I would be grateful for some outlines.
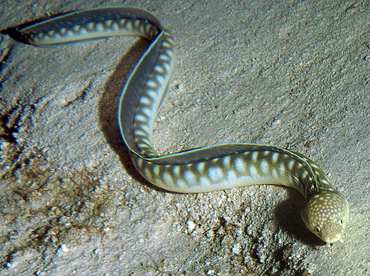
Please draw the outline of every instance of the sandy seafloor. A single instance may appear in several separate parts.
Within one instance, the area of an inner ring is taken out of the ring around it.
[[[171,92],[156,120],[155,143],[160,152],[166,153],[224,142],[250,142],[276,145],[301,152],[319,163],[329,175],[334,185],[349,198],[351,212],[344,242],[327,247],[305,228],[300,216],[303,199],[297,191],[276,186],[255,186],[202,194],[176,194],[159,191],[146,182],[134,169],[118,131],[116,117],[117,102],[122,86],[135,63],[148,45],[146,41],[133,38],[111,38],[95,42],[56,48],[38,48],[16,42],[5,35],[0,35],[1,71],[0,134],[1,144],[0,225],[1,275],[370,275],[370,204],[369,150],[370,146],[370,72],[369,1],[141,1],[69,1],[4,0],[0,7],[2,30],[72,10],[111,5],[133,5],[151,10],[174,35],[178,48],[177,68],[170,88]]]

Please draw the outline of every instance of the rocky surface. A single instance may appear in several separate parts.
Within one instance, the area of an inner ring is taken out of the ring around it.
[[[68,11],[111,5],[134,5],[152,11],[174,35],[178,48],[178,61],[169,96],[156,120],[155,142],[160,152],[166,153],[223,142],[251,142],[277,145],[302,152],[318,162],[328,173],[334,185],[348,197],[351,209],[345,242],[326,247],[306,229],[299,216],[303,200],[299,192],[275,186],[256,186],[202,194],[176,194],[159,191],[143,180],[131,164],[117,127],[116,108],[119,95],[127,76],[148,45],[146,41],[133,38],[111,38],[95,42],[55,48],[38,48],[16,42],[6,35],[0,35],[1,70],[0,119],[1,165],[0,178],[1,249],[0,262],[2,275],[321,275],[365,275],[369,273],[370,177],[369,170],[370,126],[369,97],[370,77],[369,3],[365,1],[162,1],[68,1],[3,0],[1,7],[2,11],[1,30]]]

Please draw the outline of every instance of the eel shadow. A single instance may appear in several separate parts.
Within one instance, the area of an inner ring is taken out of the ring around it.
[[[275,218],[279,227],[297,240],[303,243],[313,247],[324,245],[326,244],[308,230],[303,221],[301,217],[301,211],[304,205],[305,201],[302,196],[299,192],[293,189],[288,189],[288,193],[289,197],[285,200],[277,205],[274,212]]]
[[[127,147],[124,143],[119,130],[117,114],[119,100],[122,90],[134,67],[148,47],[150,43],[149,41],[142,39],[138,39],[123,56],[106,82],[101,96],[99,102],[98,112],[101,129],[106,140],[110,146],[118,155],[120,160],[124,167],[131,176],[142,184],[151,188],[152,189],[156,189],[156,187],[152,185],[143,178],[132,164]]]

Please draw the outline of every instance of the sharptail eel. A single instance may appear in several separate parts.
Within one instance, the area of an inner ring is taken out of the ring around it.
[[[55,46],[94,40],[111,36],[126,35],[138,36],[150,40],[151,44],[138,62],[125,85],[119,101],[118,116],[120,130],[124,141],[129,150],[132,161],[136,168],[145,179],[156,186],[165,190],[181,193],[198,193],[259,184],[272,184],[295,188],[303,195],[306,201],[301,214],[304,222],[311,231],[328,244],[341,240],[349,214],[349,207],[346,198],[331,186],[326,175],[315,162],[299,153],[271,145],[239,143],[219,144],[162,156],[157,153],[152,141],[152,131],[155,117],[167,94],[168,88],[175,62],[175,47],[173,38],[154,15],[142,9],[129,7],[106,7],[74,12],[55,17],[24,27],[15,29],[13,37],[23,42],[37,46]]]

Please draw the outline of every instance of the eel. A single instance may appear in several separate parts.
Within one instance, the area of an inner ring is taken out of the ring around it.
[[[326,175],[315,162],[300,153],[275,146],[249,143],[236,143],[218,144],[165,155],[158,154],[152,142],[152,132],[155,117],[166,97],[174,68],[176,56],[173,37],[153,14],[140,8],[116,6],[77,11],[57,16],[23,27],[15,28],[15,38],[22,42],[42,47],[63,45],[123,35],[137,36],[152,41],[134,68],[123,88],[119,101],[118,112],[119,129],[132,161],[137,170],[147,181],[164,190],[180,193],[200,193],[258,184],[271,184],[284,186],[296,189],[304,196],[305,202],[301,214],[303,220],[309,230],[329,245],[337,241],[343,241],[344,230],[349,216],[349,204],[344,195],[332,187]]]

